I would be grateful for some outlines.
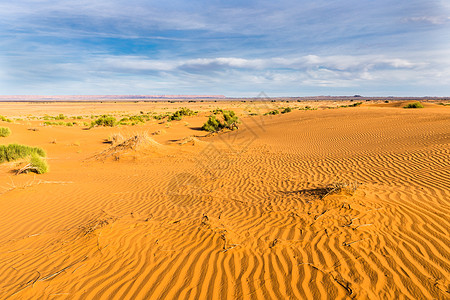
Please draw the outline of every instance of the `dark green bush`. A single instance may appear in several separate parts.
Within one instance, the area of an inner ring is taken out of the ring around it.
[[[5,127],[0,127],[0,137],[6,137],[10,135],[11,134],[11,130],[9,128]]]
[[[283,114],[288,113],[292,111],[292,108],[288,107],[287,107],[283,109],[284,110],[280,112]]]
[[[424,108],[424,106],[419,102],[413,102],[415,103],[410,103],[403,107],[406,108]]]
[[[24,158],[33,154],[36,154],[45,158],[46,154],[44,150],[40,148],[27,146],[25,145],[14,144],[10,144],[8,145],[0,145],[0,163],[2,163],[6,161],[13,161],[22,158]]]

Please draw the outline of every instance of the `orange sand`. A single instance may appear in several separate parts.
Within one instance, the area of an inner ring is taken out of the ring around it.
[[[45,148],[51,172],[41,175],[27,174],[13,175],[16,163],[0,164],[0,299],[346,299],[448,299],[450,287],[450,164],[450,107],[429,104],[423,109],[403,109],[398,105],[364,105],[360,107],[298,111],[276,116],[244,116],[249,109],[259,114],[275,107],[308,105],[303,103],[224,103],[120,103],[38,104],[0,103],[0,115],[24,118],[14,123],[0,122],[12,130],[12,136],[0,139],[1,144],[16,142]],[[92,114],[149,111],[172,111],[181,106],[188,106],[201,111],[199,115],[172,122],[169,127],[155,120],[142,125],[84,130],[80,127],[42,126],[43,120],[29,120],[25,116]],[[132,135],[139,132],[148,132],[155,141],[145,145],[141,149],[120,154],[119,160],[93,158],[111,145],[102,143],[110,134]],[[208,137],[198,129],[206,120],[209,110],[218,106],[235,110],[243,121],[238,131]],[[349,193],[332,194],[320,199],[326,186],[336,182],[362,183],[353,195]],[[160,136],[150,134],[158,130],[165,130]],[[198,136],[185,142],[181,142],[187,136]],[[334,105],[315,102],[312,106]]]

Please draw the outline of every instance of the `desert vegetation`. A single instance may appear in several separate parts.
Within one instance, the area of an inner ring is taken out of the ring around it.
[[[49,168],[47,163],[45,159],[46,154],[44,150],[40,148],[17,144],[10,144],[8,145],[0,145],[0,163],[14,161],[21,159],[25,159],[26,165],[18,170],[17,173],[18,174],[30,171],[35,172],[41,174],[48,172]]]
[[[11,119],[7,118],[4,116],[0,115],[0,120],[5,122],[9,122],[9,123],[13,122]]]
[[[424,108],[424,106],[419,102],[413,102],[415,103],[410,103],[403,107],[407,109],[412,108]]]
[[[275,115],[280,114],[280,111],[276,109],[271,111],[270,111],[264,114],[265,115]]]
[[[37,154],[42,157],[45,157],[46,155],[45,151],[43,149],[36,147],[32,147],[24,145],[16,144],[10,144],[8,145],[0,145],[0,163],[18,160],[19,159],[24,158],[33,154]]]
[[[117,121],[115,117],[108,115],[103,115],[96,119],[96,120],[91,122],[91,129],[92,127],[101,126],[106,126],[113,127],[117,125]]]
[[[281,112],[281,114],[283,114],[287,113],[292,112],[293,109],[291,107],[288,107],[284,108]]]
[[[0,137],[6,137],[10,135],[11,134],[11,130],[7,127],[0,127]]]
[[[228,129],[233,130],[238,128],[237,124],[238,124],[239,120],[234,111],[220,110],[215,110],[213,115],[211,115],[206,123],[202,127],[202,129],[211,132],[217,132],[224,129]]]
[[[191,116],[196,114],[198,113],[188,108],[181,108],[181,109],[175,112],[171,115],[170,115],[168,120],[170,121],[175,120],[180,120],[184,117],[182,116]]]
[[[32,172],[39,174],[43,174],[48,172],[49,171],[49,167],[47,162],[44,157],[43,157],[36,153],[32,153],[25,161],[26,165],[22,167],[16,171],[16,175],[23,173]]]

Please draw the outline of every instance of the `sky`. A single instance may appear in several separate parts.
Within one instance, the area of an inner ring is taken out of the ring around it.
[[[124,0],[0,0],[0,95],[82,95],[147,94],[151,95],[206,94],[223,95],[231,97],[254,97],[263,92],[269,96],[360,95],[369,96],[450,96],[450,0],[444,0],[327,0],[234,1],[198,0],[182,1]]]

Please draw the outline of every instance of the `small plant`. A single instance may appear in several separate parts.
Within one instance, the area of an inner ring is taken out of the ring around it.
[[[0,137],[6,137],[10,135],[11,134],[11,130],[9,128],[5,127],[0,127]]]
[[[403,107],[406,108],[424,108],[424,106],[419,102],[413,102],[415,103],[410,103]]]
[[[288,113],[292,111],[292,108],[291,107],[287,107],[285,108],[280,112],[283,114]]]
[[[116,125],[116,118],[107,115],[103,115],[96,120],[91,122],[91,127],[98,126],[107,126],[112,127]]]

